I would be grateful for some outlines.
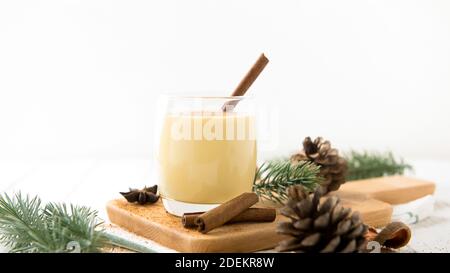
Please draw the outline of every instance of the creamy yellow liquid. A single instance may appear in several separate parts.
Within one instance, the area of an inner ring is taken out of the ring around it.
[[[200,113],[196,114],[166,115],[163,125],[158,156],[160,192],[164,198],[191,203],[204,204],[213,204],[222,203],[242,193],[251,191],[256,167],[256,141],[252,133],[254,129],[254,117],[235,114],[211,113],[212,114]]]

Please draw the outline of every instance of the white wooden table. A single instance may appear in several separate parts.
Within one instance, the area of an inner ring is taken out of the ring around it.
[[[108,200],[119,197],[118,191],[125,191],[129,187],[141,187],[145,185],[153,185],[155,180],[151,160],[139,159],[120,159],[114,160],[78,159],[38,160],[21,160],[15,159],[9,160],[1,159],[0,164],[0,191],[10,193],[20,191],[34,195],[38,195],[45,201],[68,202],[92,207],[98,210],[101,218],[107,219],[104,207]],[[414,176],[428,180],[435,181],[437,185],[435,211],[431,217],[412,226],[413,236],[409,245],[410,249],[419,252],[450,252],[450,162],[444,161],[410,160],[415,169]],[[150,242],[157,250],[163,252],[171,250],[154,243]],[[0,252],[6,250],[0,248]]]

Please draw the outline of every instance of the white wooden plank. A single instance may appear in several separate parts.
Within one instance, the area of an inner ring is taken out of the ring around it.
[[[24,178],[12,185],[6,191],[10,193],[21,191],[23,194],[38,195],[45,201],[64,202],[71,192],[75,191],[77,186],[83,182],[89,172],[93,167],[96,161],[92,160],[76,159],[78,160],[43,160],[36,163],[32,172],[23,177]]]
[[[134,187],[138,188],[155,184],[151,162],[150,160],[133,160],[126,159],[122,160],[103,160],[97,164],[95,168],[90,171],[86,178],[71,194],[66,200],[74,203],[87,205],[97,209],[104,220],[106,217],[105,206],[106,202],[114,198],[121,198],[119,192],[128,190],[128,187]]]
[[[438,186],[435,195],[436,201],[434,211],[432,215],[426,219],[410,226],[412,230],[412,236],[409,247],[420,253],[439,252],[450,252],[450,187],[442,186]]]
[[[139,159],[131,159],[109,160],[76,159],[72,160],[45,160],[41,161],[29,160],[0,160],[0,190],[10,192],[20,190],[25,193],[40,195],[44,201],[62,201],[91,206],[99,211],[101,218],[107,219],[104,206],[108,200],[120,197],[118,191],[125,191],[129,187],[141,187],[145,185],[152,185],[156,183],[151,160]],[[420,160],[412,162],[416,170],[412,175],[437,182],[436,199],[436,209],[431,217],[414,225],[411,225],[413,236],[408,248],[418,252],[450,252],[450,203],[450,161],[434,161]],[[169,250],[162,247],[156,250],[165,252]],[[0,252],[6,251],[0,247]]]

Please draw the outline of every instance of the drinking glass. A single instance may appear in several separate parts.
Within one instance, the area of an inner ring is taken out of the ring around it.
[[[180,216],[184,213],[206,211],[244,192],[252,191],[256,167],[256,140],[255,115],[253,99],[245,96],[237,97],[167,96],[163,96],[159,101],[156,144],[156,165],[159,189],[165,208],[169,213]]]

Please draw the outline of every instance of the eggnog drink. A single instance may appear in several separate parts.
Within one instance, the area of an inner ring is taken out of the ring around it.
[[[251,191],[256,167],[256,147],[254,117],[241,113],[207,112],[193,113],[169,114],[164,118],[159,145],[159,151],[157,157],[159,172],[160,193],[163,198],[189,203],[204,204],[218,204],[226,201],[242,193]]]

